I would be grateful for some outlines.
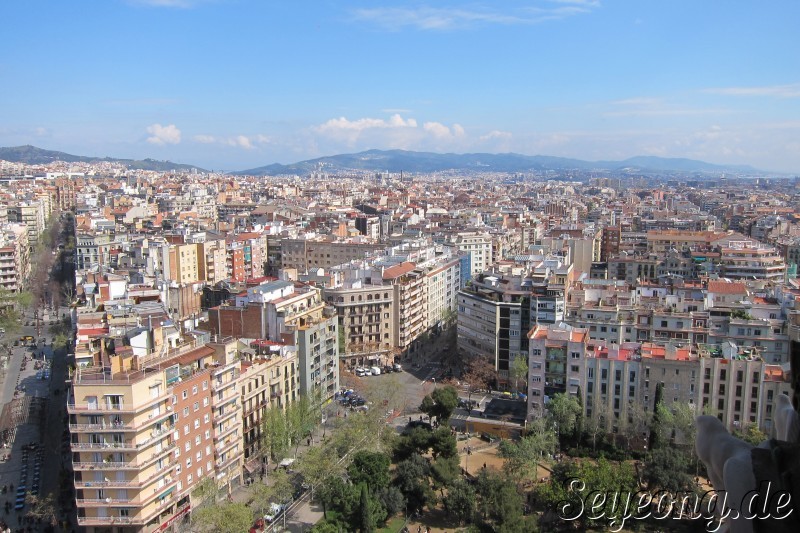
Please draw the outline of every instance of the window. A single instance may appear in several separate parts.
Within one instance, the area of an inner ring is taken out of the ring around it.
[[[594,377],[594,373],[593,371],[594,369],[590,367],[589,369],[588,367],[587,377],[591,379],[592,378]]]
[[[209,402],[209,398],[207,397],[206,396],[203,400],[203,406],[206,407],[208,406]]]
[[[194,422],[194,430],[199,429],[200,423],[201,422],[197,419],[195,419]]]
[[[721,382],[726,380],[726,371],[725,369],[721,369],[719,374]]]
[[[178,396],[174,395],[172,397],[172,403],[174,406],[177,402],[177,397]]]
[[[183,410],[183,416],[186,417],[189,415],[189,408],[187,407],[186,406]]]
[[[541,349],[535,348],[532,350],[532,354],[535,356],[541,356]]]
[[[192,389],[192,394],[195,395],[197,394],[198,388],[196,384]]]
[[[678,376],[679,374],[679,370],[677,367],[675,370],[675,375]]]
[[[616,370],[615,373],[615,381],[620,381],[622,378],[622,374],[621,370]]]
[[[680,389],[680,385],[678,383],[674,383],[674,390],[678,390]]]
[[[629,381],[631,381],[631,382],[635,380],[635,371],[630,371],[629,374]]]
[[[718,410],[722,411],[724,408],[724,399],[720,398],[718,401]]]
[[[182,399],[187,399],[188,397],[188,390],[184,390],[182,393]]]
[[[206,440],[210,439],[210,430],[206,430],[205,433],[204,437]]]
[[[195,412],[199,410],[199,402],[194,402],[193,409]]]
[[[593,381],[589,381],[587,384],[587,392],[589,393],[593,393],[593,386],[594,382]]]
[[[608,370],[604,368],[605,369],[601,369],[601,379],[605,380],[607,377]]]
[[[753,381],[754,383],[758,383],[760,379],[760,373],[758,372],[753,372]]]
[[[184,435],[188,435],[189,431],[189,426],[187,423],[184,427]]]
[[[204,390],[204,391],[208,389],[208,382],[207,380],[202,382],[202,390]]]
[[[190,468],[192,464],[192,460],[190,456],[186,461],[186,468],[188,469]],[[191,475],[190,476],[191,478]]]
[[[208,423],[209,421],[209,413],[206,413],[204,416],[204,420],[203,418],[204,423]]]
[[[607,386],[606,383],[601,383],[601,394],[606,394],[607,390]]]
[[[579,366],[575,365],[571,365],[570,370],[571,368],[571,371],[576,373],[579,372]]]

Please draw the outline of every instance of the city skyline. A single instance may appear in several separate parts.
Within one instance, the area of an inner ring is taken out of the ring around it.
[[[746,3],[710,5],[682,2],[663,4],[585,0],[547,0],[528,2],[430,4],[418,2],[268,5],[242,0],[121,0],[83,3],[83,11],[54,2],[4,4],[0,10],[6,23],[1,72],[7,81],[0,90],[0,147],[27,144],[82,155],[166,159],[217,169],[236,170],[369,149],[403,149],[442,152],[511,152],[602,160],[644,155],[693,158],[720,164],[748,164],[767,171],[800,171],[800,60],[792,51],[799,43],[791,24],[800,13],[798,4],[780,1],[763,10]]]

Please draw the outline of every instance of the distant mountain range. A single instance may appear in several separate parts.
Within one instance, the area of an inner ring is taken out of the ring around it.
[[[376,171],[426,173],[451,170],[461,170],[518,173],[552,170],[578,170],[585,171],[598,170],[648,173],[678,172],[687,173],[719,172],[754,173],[760,172],[749,166],[738,166],[718,165],[695,160],[676,158],[663,158],[651,156],[639,156],[620,161],[600,161],[594,162],[550,156],[531,156],[513,153],[497,154],[482,153],[464,154],[419,152],[399,150],[369,150],[364,152],[323,157],[287,165],[274,164],[237,172],[233,174],[259,176],[287,174],[307,175],[315,171],[331,172],[354,171]]]
[[[150,159],[137,160],[106,157],[102,158],[71,155],[63,152],[47,150],[28,145],[14,147],[0,147],[0,160],[34,165],[50,163],[56,161],[61,161],[71,163],[90,163],[105,162],[121,164],[130,169],[148,170],[166,172],[176,170],[187,171],[195,168],[201,172],[205,171],[197,166]]]
[[[576,159],[548,156],[531,156],[513,153],[498,154],[482,153],[464,154],[420,152],[400,150],[369,150],[360,153],[329,156],[285,165],[275,164],[234,172],[235,175],[268,176],[291,174],[306,176],[315,171],[333,173],[350,171],[428,173],[452,170],[521,173],[552,170],[565,171],[608,171],[638,173],[720,173],[757,174],[762,172],[749,166],[718,165],[690,159],[643,156],[634,157],[620,161],[599,161],[593,162]],[[129,168],[158,171],[189,170],[194,169],[203,172],[202,168],[191,165],[149,159],[139,160],[77,156],[27,145],[15,147],[0,148],[0,160],[30,164],[43,164],[55,161],[74,162],[108,162],[122,164]]]

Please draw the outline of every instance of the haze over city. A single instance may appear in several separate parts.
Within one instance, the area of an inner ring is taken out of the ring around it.
[[[645,155],[694,158],[720,164],[747,164],[770,171],[797,172],[800,167],[800,63],[796,28],[800,7],[796,2],[736,3],[558,0],[486,2],[271,2],[212,0],[112,0],[87,2],[5,2],[0,9],[3,25],[0,146],[31,145],[83,155],[167,159],[215,169],[244,169],[275,162],[286,163],[337,153],[394,148],[443,152],[515,152],[600,160]]]

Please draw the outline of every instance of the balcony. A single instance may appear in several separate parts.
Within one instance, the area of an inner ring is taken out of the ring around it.
[[[127,413],[132,414],[137,412],[138,408],[132,404],[126,404],[120,403],[116,404],[86,403],[69,403],[67,406],[69,414],[94,413]]]
[[[139,470],[139,465],[134,462],[122,462],[102,461],[100,462],[73,462],[73,469],[78,470],[98,470],[102,471],[109,470]]]
[[[135,451],[138,446],[131,441],[124,441],[122,442],[104,442],[100,443],[80,442],[74,442],[70,443],[71,450],[110,450],[131,451]]]
[[[214,434],[213,440],[216,442],[220,442],[226,437],[234,432],[239,428],[239,424],[231,424],[231,426],[222,431],[218,434]]]
[[[107,498],[103,499],[77,499],[76,503],[78,507],[98,507],[117,506],[128,507],[136,505],[132,499],[126,499]]]
[[[118,525],[122,526],[140,524],[144,523],[140,520],[129,517],[82,517],[78,516],[78,524],[81,526],[101,526]]]
[[[153,452],[153,454],[148,458],[144,460],[139,462],[139,468],[144,469],[155,461],[174,450],[177,446],[173,443],[170,443],[162,448],[161,450]]]
[[[69,429],[71,433],[94,432],[112,432],[131,431],[136,430],[132,424],[122,423],[117,424],[104,422],[100,424],[69,424]]]

